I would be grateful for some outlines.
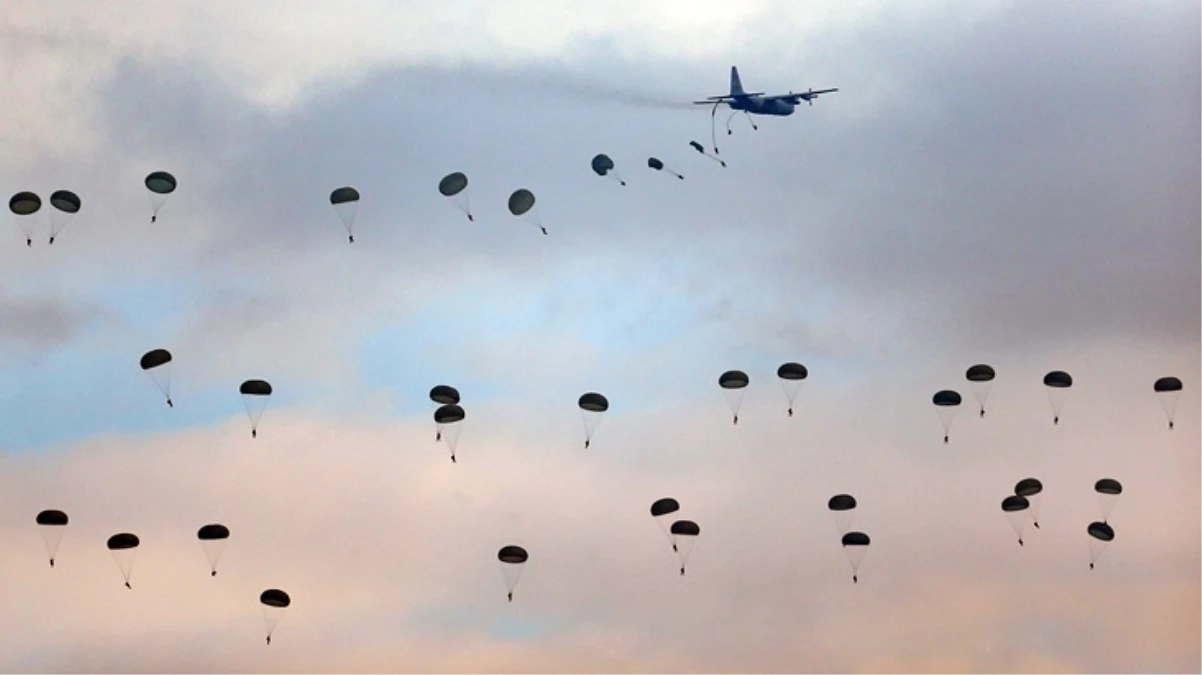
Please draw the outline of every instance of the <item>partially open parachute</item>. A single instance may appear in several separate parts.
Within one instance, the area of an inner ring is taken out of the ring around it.
[[[684,176],[671,169],[666,167],[662,161],[654,157],[650,157],[648,160],[648,166],[654,170],[664,172],[683,180]]]
[[[439,193],[450,199],[467,217],[471,221],[475,221],[471,212],[468,188],[468,180],[465,174],[461,172],[453,172],[441,179],[438,186]]]

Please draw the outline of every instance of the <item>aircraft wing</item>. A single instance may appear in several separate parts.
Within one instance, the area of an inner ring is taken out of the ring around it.
[[[778,100],[791,100],[795,101],[802,100],[811,100],[822,94],[837,92],[838,88],[830,88],[832,89],[817,90],[779,95],[767,96],[763,99],[767,101]]]
[[[754,93],[745,93],[737,96],[731,95],[712,96],[702,101],[694,101],[693,104],[700,105],[713,105],[714,103],[723,102],[740,98],[746,98],[762,96],[764,92],[758,92]]]

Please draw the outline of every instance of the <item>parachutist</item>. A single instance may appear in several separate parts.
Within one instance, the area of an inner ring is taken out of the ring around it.
[[[1018,540],[1020,547],[1024,546],[1023,540],[1020,537]]]
[[[468,215],[469,222],[474,222],[474,218],[473,215],[469,214]]]
[[[257,438],[257,431],[256,429],[252,429],[252,438]]]
[[[853,583],[857,583],[858,585],[858,576],[853,574]]]
[[[132,590],[132,587],[128,581],[126,581],[125,584],[124,584],[126,588]]]
[[[436,435],[436,442],[440,442],[441,440],[441,432],[437,432]]]
[[[171,399],[169,397],[167,400],[167,403],[169,407],[173,408],[173,403]]]
[[[53,237],[52,235],[49,239],[48,243],[51,245],[54,243],[55,239],[54,235]]]
[[[354,243],[354,239],[353,235],[351,235],[347,238],[349,239],[349,243]]]
[[[509,602],[512,602],[513,597],[513,593],[511,592],[510,591],[507,595],[507,598]]]
[[[950,436],[946,435],[943,437],[943,441],[945,444],[949,442],[949,437]]]
[[[271,642],[271,637],[272,636],[268,635],[266,637],[266,645],[269,646],[270,646]]]
[[[733,424],[736,425],[737,425],[738,421],[738,417],[736,414],[733,419]]]
[[[32,243],[32,242],[31,238],[27,238],[27,247],[31,247]]]
[[[451,455],[451,461],[454,463],[458,463],[454,454]]]
[[[55,559],[51,558],[49,560],[49,566],[53,568],[55,564],[54,560]]]
[[[676,544],[674,542],[672,545],[672,548],[674,552],[678,552],[678,548]]]
[[[982,408],[980,411],[979,417],[982,418],[985,416],[985,410]]]
[[[1091,562],[1089,565],[1089,569],[1092,570],[1094,569],[1094,563]]]
[[[1037,529],[1039,529],[1039,525],[1037,521],[1034,522],[1034,527]]]
[[[1054,416],[1054,425],[1058,425],[1059,418],[1058,416]]]
[[[590,445],[590,440],[586,440],[584,445],[585,449],[589,449]]]
[[[1174,422],[1170,421],[1169,424],[1169,429],[1172,430],[1174,429]]]
[[[793,409],[790,407],[788,410],[788,415],[790,418],[793,417]]]
[[[620,181],[620,185],[622,186],[626,186],[626,185],[625,181]]]
[[[540,227],[540,228],[543,234],[546,235],[548,234],[546,228],[541,226]]]
[[[216,570],[212,570],[211,573],[211,577],[215,577],[217,574]]]
[[[680,569],[680,575],[683,576],[685,575],[685,568],[682,566]]]
[[[153,224],[155,223],[157,219],[157,215],[152,215],[151,223]]]

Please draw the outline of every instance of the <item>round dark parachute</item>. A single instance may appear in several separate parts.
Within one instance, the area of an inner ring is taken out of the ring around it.
[[[272,386],[264,380],[246,380],[240,387],[240,393],[244,395],[253,395],[264,396],[271,395],[273,391]]]
[[[1029,500],[1023,496],[1013,495],[1005,498],[1001,503],[1001,507],[1004,512],[1014,512],[1027,510],[1030,506]]]
[[[525,563],[528,559],[528,554],[526,550],[520,546],[512,545],[508,545],[501,548],[498,553],[498,560],[503,563],[516,564]]]
[[[839,494],[830,498],[828,505],[829,510],[834,511],[845,511],[855,509],[857,502],[853,496],[846,494]]]
[[[808,376],[808,370],[804,365],[792,362],[788,362],[779,367],[777,373],[779,378],[786,380],[805,380]]]
[[[534,195],[530,190],[522,188],[512,193],[508,201],[508,206],[510,213],[516,216],[520,216],[529,211],[534,205],[536,200]]]
[[[1015,495],[1022,497],[1029,497],[1041,493],[1043,488],[1042,484],[1038,479],[1032,478],[1026,478],[1018,482],[1015,487]]]
[[[352,202],[360,201],[360,193],[353,187],[346,186],[333,190],[329,198],[331,205],[337,205]]]
[[[861,532],[849,532],[844,535],[841,540],[843,546],[866,546],[870,544],[870,540],[869,536]]]
[[[42,202],[41,198],[32,192],[17,192],[10,200],[10,211],[16,215],[22,216],[35,214],[41,208]]]
[[[1106,523],[1102,522],[1094,522],[1088,525],[1087,531],[1090,536],[1103,542],[1109,542],[1113,540],[1115,536],[1113,528]]]
[[[1178,392],[1183,389],[1183,385],[1180,379],[1173,377],[1161,377],[1154,384],[1154,391],[1158,393],[1167,392]]]
[[[1045,375],[1043,381],[1046,386],[1056,388],[1068,388],[1072,386],[1073,381],[1071,375],[1062,371],[1051,371]]]
[[[200,528],[197,535],[199,540],[205,541],[220,540],[229,538],[230,532],[226,526],[219,524],[209,524]]]
[[[443,196],[450,197],[462,192],[468,186],[468,180],[465,174],[461,172],[454,172],[444,177],[439,183],[438,189]]]
[[[600,176],[604,176],[610,171],[615,168],[615,164],[611,158],[604,154],[597,154],[591,161],[592,170]]]
[[[657,517],[677,512],[680,508],[678,501],[672,498],[661,498],[653,503],[650,508],[650,512],[653,517]]]
[[[960,394],[951,390],[943,390],[936,393],[932,398],[934,405],[943,407],[950,406],[957,406],[961,404],[962,398]]]
[[[609,404],[605,396],[601,394],[593,392],[582,394],[578,401],[578,406],[583,410],[593,412],[604,412],[608,410]]]
[[[695,522],[688,520],[675,521],[671,526],[670,531],[671,535],[684,536],[697,536],[700,532],[700,528]]]
[[[1095,491],[1101,494],[1112,495],[1119,495],[1122,491],[1122,486],[1117,480],[1109,478],[1105,478],[1098,480],[1095,484]]]
[[[289,595],[284,591],[277,589],[268,589],[261,593],[260,598],[260,602],[264,605],[277,608],[286,608],[290,606],[291,601]]]
[[[438,408],[434,413],[434,419],[437,424],[448,424],[462,421],[465,417],[465,412],[463,408],[456,404],[446,404]]]
[[[81,200],[75,193],[65,190],[58,190],[53,193],[50,198],[50,204],[60,211],[69,214],[77,213],[81,207]]]
[[[167,172],[161,171],[157,171],[150,174],[146,177],[144,182],[147,189],[154,193],[163,195],[172,193],[177,188],[177,182],[174,176]]]
[[[647,163],[649,167],[655,170],[663,170],[664,166],[663,162],[658,159],[654,157],[650,157]]]
[[[444,405],[453,405],[460,403],[460,395],[456,388],[446,385],[437,385],[431,389],[429,396],[432,401]]]
[[[995,371],[991,366],[984,364],[979,364],[969,367],[966,373],[966,379],[971,382],[985,382],[992,381],[996,375]]]
[[[746,373],[736,370],[723,372],[719,379],[719,385],[724,389],[738,389],[745,388],[749,383],[749,378]]]
[[[168,350],[164,349],[154,349],[144,354],[140,360],[140,369],[147,370],[166,364],[172,361],[172,356]]]
[[[67,526],[69,519],[65,512],[58,510],[44,510],[36,515],[36,522],[38,525],[51,526]]]
[[[110,550],[125,550],[135,548],[139,546],[140,542],[139,538],[135,535],[130,533],[119,533],[110,537],[107,542],[107,548]]]

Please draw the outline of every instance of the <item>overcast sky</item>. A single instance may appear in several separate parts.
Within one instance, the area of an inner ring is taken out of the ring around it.
[[[1202,338],[1199,6],[1195,3],[681,2],[106,2],[11,0],[0,11],[0,190],[76,191],[84,207],[49,246],[47,205],[30,248],[10,213],[0,245],[0,671],[30,672],[1197,672],[1202,666],[1202,444],[1198,417]],[[710,111],[689,101],[728,92],[732,64],[749,92],[840,88],[787,118],[715,118],[723,168],[687,145],[710,142]],[[685,575],[647,508],[668,495],[702,528]],[[456,385],[467,413],[454,465],[434,438],[430,387]],[[859,500],[853,527],[872,536],[856,585],[826,500],[845,491]],[[1038,531],[1028,524],[1021,549],[999,503],[1027,475],[1045,484]],[[1087,524],[1102,517],[1092,484],[1108,476],[1125,486],[1110,520],[1117,535],[1091,572]],[[51,570],[34,517],[42,509],[64,509],[72,519]],[[276,388],[254,438],[236,387],[251,377]],[[171,349],[173,409],[137,365],[143,352]],[[142,539],[127,591],[104,540],[126,530]],[[275,586],[294,600],[266,648],[258,593]],[[602,391],[612,404],[586,452],[577,397]],[[495,553],[509,543],[531,553],[510,605]],[[223,522],[233,533],[212,579],[195,530]],[[156,169],[174,173],[180,184],[154,222],[143,178]],[[736,428],[716,379],[728,368],[751,375]],[[361,191],[352,244],[327,197],[343,184]],[[787,360],[810,368],[790,419],[775,368]],[[963,371],[984,361],[998,370],[983,420]],[[450,171],[466,173],[474,223],[435,189]],[[930,395],[948,387],[965,395],[946,444]],[[1185,382],[1172,432],[1151,383],[1169,374]],[[1042,376],[1052,369],[1075,377],[1057,426]],[[530,188],[546,235],[505,209],[509,193]],[[609,154],[627,186],[594,175],[590,158]],[[650,155],[686,179],[649,170]]]

